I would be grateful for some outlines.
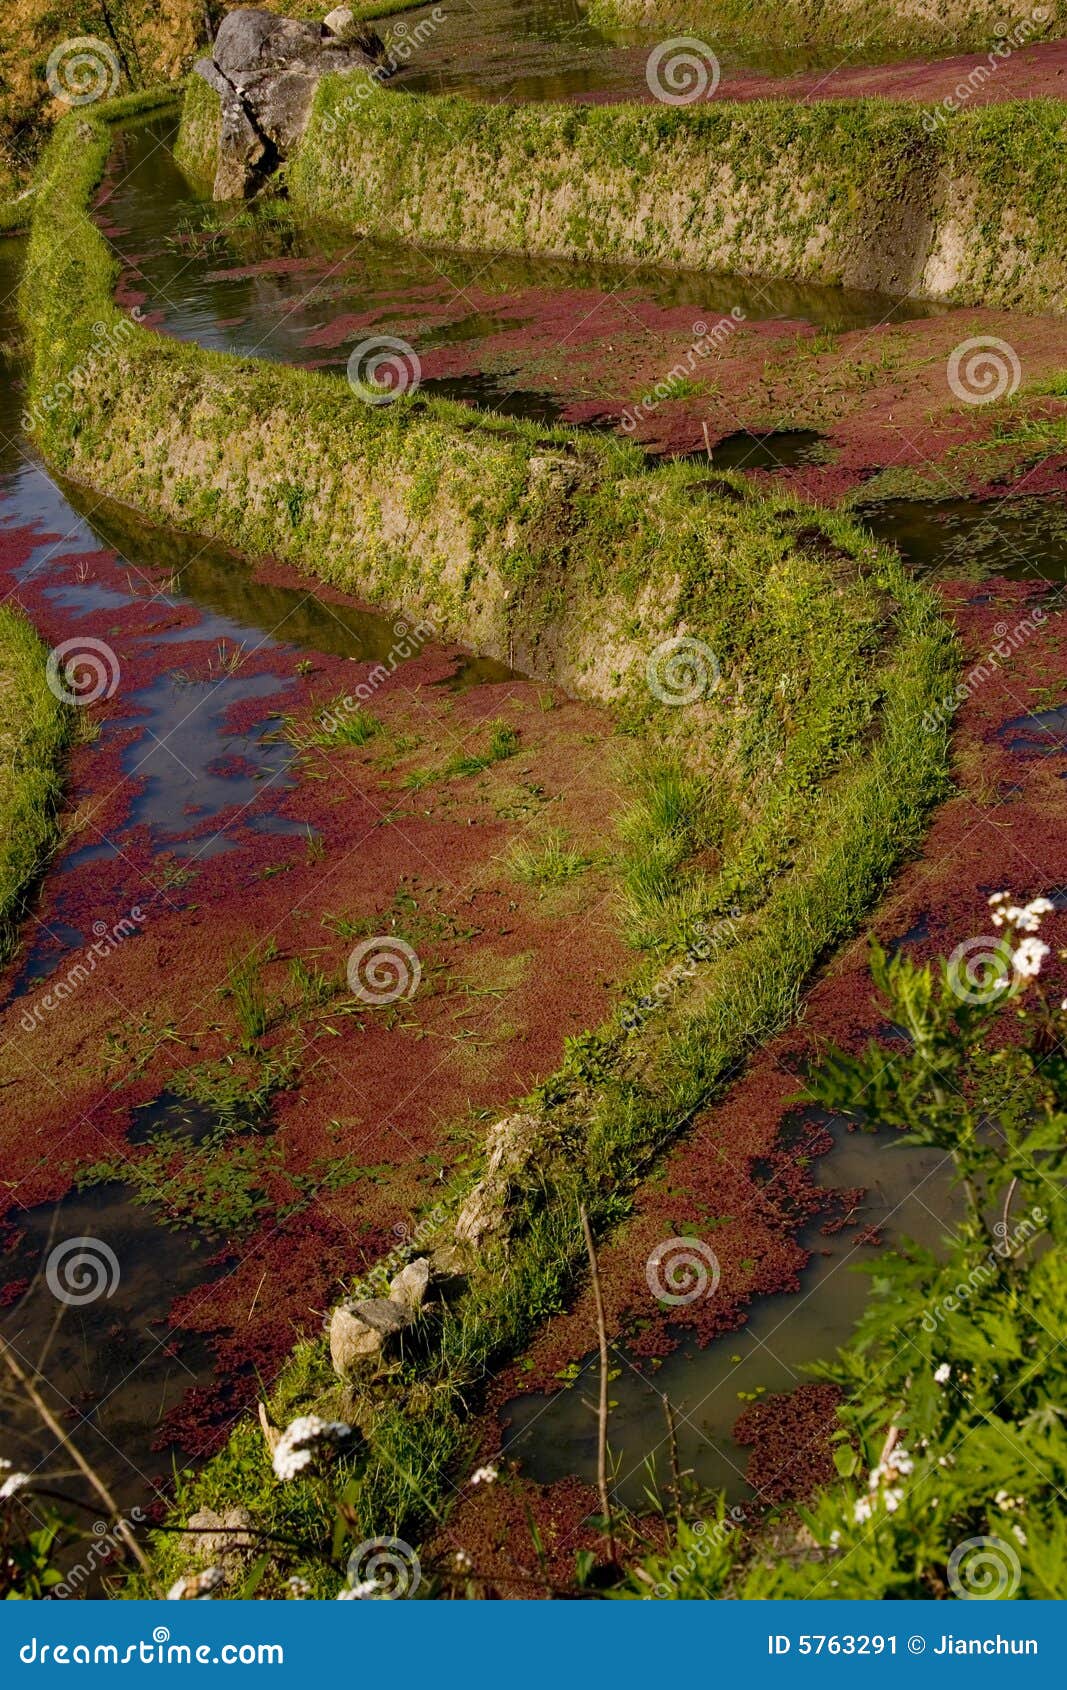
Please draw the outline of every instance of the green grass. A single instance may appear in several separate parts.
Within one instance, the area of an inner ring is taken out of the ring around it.
[[[641,24],[662,26],[665,38],[683,15],[687,26],[678,35],[701,29],[717,31],[735,47],[748,43],[758,50],[809,43],[840,49],[861,46],[869,52],[889,48],[898,52],[988,50],[996,39],[1033,15],[1030,7],[1011,15],[995,0],[942,0],[940,7],[904,8],[888,0],[689,0],[683,11],[676,0],[590,0],[587,14],[591,22],[611,26]],[[1060,0],[1050,0],[1044,9],[1044,22],[1031,39],[1060,37],[1067,22],[1067,9]]]
[[[636,798],[621,820],[619,831],[626,847],[623,869],[624,924],[632,943],[640,947],[684,948],[689,929],[698,918],[701,906],[693,907],[693,878],[682,869],[696,851],[720,844],[723,836],[723,819],[715,803],[716,784],[700,771],[688,769],[675,759],[647,763],[638,773]]]
[[[72,714],[53,694],[46,681],[47,649],[21,614],[10,606],[0,606],[0,961],[6,960],[15,946],[18,924],[29,892],[57,840],[56,817],[61,789],[60,762],[70,734]]]
[[[563,884],[581,874],[590,866],[592,859],[569,845],[566,834],[559,830],[553,830],[539,843],[521,843],[513,848],[508,859],[509,870],[522,882],[541,887]]]
[[[295,725],[292,719],[286,719],[286,730],[294,733],[299,744],[326,747],[345,745],[364,746],[382,731],[382,723],[372,713],[360,707],[348,710],[342,700],[322,711],[310,725]]]
[[[420,791],[439,780],[450,780],[475,775],[516,754],[520,744],[520,735],[510,724],[499,722],[492,726],[488,745],[483,752],[457,752],[439,768],[414,769],[403,776],[401,784],[407,790]]]
[[[488,746],[483,753],[458,753],[446,763],[442,772],[444,778],[448,779],[480,773],[494,764],[514,756],[518,750],[520,741],[518,731],[509,724],[498,722],[492,726]]]
[[[253,1051],[268,1030],[269,1016],[261,978],[261,961],[253,944],[251,949],[240,951],[231,961],[222,995],[231,997],[241,1034],[241,1048],[246,1051]]]

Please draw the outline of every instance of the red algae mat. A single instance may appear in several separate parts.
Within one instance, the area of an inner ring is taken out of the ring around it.
[[[797,1244],[798,1218],[819,1208],[810,1164],[821,1148],[811,1134],[795,1131],[804,1073],[830,1042],[855,1048],[872,1036],[891,1039],[872,998],[866,936],[846,946],[808,993],[800,1022],[760,1049],[723,1101],[704,1111],[638,1195],[633,1218],[601,1247],[599,1264],[614,1369],[655,1373],[678,1344],[703,1346],[746,1325],[756,1300],[771,1292],[798,1292],[809,1253]],[[944,584],[940,591],[965,644],[963,674],[983,670],[954,719],[957,793],[937,812],[919,857],[904,869],[871,925],[886,945],[904,944],[917,961],[948,953],[963,939],[989,932],[988,896],[999,889],[1062,895],[1067,887],[1067,734],[1054,707],[1064,702],[1067,609],[1042,583],[994,581]],[[575,1480],[539,1486],[508,1458],[506,1431],[511,1400],[523,1393],[558,1390],[560,1375],[577,1377],[596,1351],[596,1325],[589,1287],[544,1328],[526,1355],[492,1385],[491,1404],[476,1428],[477,1462],[499,1464],[502,1476],[490,1490],[461,1484],[449,1524],[434,1543],[440,1555],[466,1550],[501,1594],[515,1595],[512,1578],[537,1576],[539,1566],[526,1521],[529,1508],[546,1546],[548,1575],[562,1581],[571,1576],[578,1548],[602,1548],[595,1491]],[[737,1409],[734,1442],[749,1446],[746,1511],[802,1495],[826,1476],[834,1400],[824,1387],[804,1386],[798,1373],[795,1390]],[[666,1308],[650,1292],[646,1268],[658,1245],[680,1235],[710,1242],[720,1270],[707,1295]],[[851,1241],[847,1262],[869,1260],[880,1238],[863,1220],[862,1193],[838,1192],[827,1231],[846,1226]],[[700,1443],[700,1403],[689,1401],[678,1423]],[[644,1446],[663,1458],[667,1432],[650,1424]],[[595,1399],[595,1382],[584,1372],[573,1389]],[[870,1143],[871,1179],[886,1148]],[[805,1319],[804,1297],[782,1320]],[[832,1155],[818,1173],[834,1178]],[[555,1420],[548,1415],[543,1436],[551,1439]]]
[[[985,402],[991,381],[1020,394],[1017,414],[1037,424],[1065,415],[1067,400],[1033,393],[1060,372],[1063,330],[1058,318],[965,308],[949,309],[842,291],[734,278],[596,271],[498,260],[454,262],[427,283],[417,254],[406,268],[394,256],[361,254],[333,266],[324,259],[292,289],[290,260],[261,259],[255,267],[186,261],[211,309],[237,352],[262,347],[313,369],[343,371],[352,350],[388,332],[414,348],[423,394],[442,394],[487,410],[606,429],[633,440],[654,457],[709,456],[713,466],[741,468],[818,503],[836,503],[885,470],[925,480],[931,497],[986,492],[1030,471],[1033,446],[996,444],[1002,412]],[[155,303],[166,284],[142,254],[123,275],[123,303]],[[264,332],[247,290],[265,281],[278,290],[270,308],[280,332]],[[819,436],[798,460],[783,450],[775,436],[801,431]],[[365,294],[363,309],[334,311],[318,281],[329,269],[331,297]],[[1064,460],[1045,464],[1045,481],[1034,492],[1067,488]],[[165,330],[187,333],[181,313],[152,312]]]
[[[935,105],[951,97],[958,105],[995,103],[1013,99],[1062,98],[1067,90],[1067,40],[1029,43],[998,54],[994,49],[932,60],[910,59],[877,65],[846,63],[825,69],[805,70],[785,75],[764,74],[725,62],[716,88],[704,97],[731,101],[788,100],[802,103],[826,99],[887,99],[910,100]],[[626,93],[580,94],[575,97],[583,103],[612,103],[621,99],[648,101],[655,97],[644,82],[646,49],[627,54],[633,64],[633,89]]]
[[[373,626],[374,638],[410,655],[381,680],[384,654],[337,655],[373,622],[350,598],[266,565],[256,572],[187,544],[189,597],[166,579],[170,571],[102,549],[83,527],[76,542],[17,525],[0,528],[0,581],[51,645],[107,657],[97,699],[78,714],[89,730],[71,755],[63,843],[24,930],[24,949],[3,977],[0,1080],[5,1333],[19,1332],[19,1300],[42,1269],[35,1218],[94,1163],[143,1193],[147,1252],[153,1226],[192,1230],[203,1268],[191,1290],[175,1283],[163,1334],[193,1381],[156,1430],[156,1447],[203,1455],[302,1334],[314,1331],[341,1289],[398,1241],[483,1140],[486,1122],[558,1064],[565,1038],[601,1018],[632,962],[618,935],[607,841],[621,796],[612,729],[602,715],[530,681],[465,675],[466,656],[398,618]],[[204,1069],[254,1082],[265,1071],[246,1052],[232,977],[253,952],[268,1012],[261,1057],[286,1069],[265,1121],[209,1154],[178,1137],[162,1155],[149,1140],[155,1099],[168,1099],[167,1124],[182,1117],[173,1094]],[[591,861],[583,875],[548,893],[522,881],[510,865],[513,846],[537,843],[547,829],[562,830]],[[418,987],[382,1003],[354,995],[347,972],[352,950],[368,935],[381,950],[402,943]],[[365,744],[306,744],[306,726],[360,688],[377,728]],[[481,753],[501,725],[514,733],[515,753],[479,771],[442,775],[451,759]]]

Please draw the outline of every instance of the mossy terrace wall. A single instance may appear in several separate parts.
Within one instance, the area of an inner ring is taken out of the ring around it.
[[[1034,19],[1035,35],[1054,37],[1067,31],[1067,9],[1061,0],[1046,0],[1041,7],[1025,6],[1012,13],[998,0],[940,0],[936,7],[928,0],[683,0],[589,0],[588,17],[595,23],[662,26],[664,33],[690,34],[697,26],[717,33],[722,40],[768,43],[817,43],[835,47],[869,47],[949,52],[989,46],[1025,18]]]
[[[303,144],[289,166],[289,190],[298,212],[356,231],[463,248],[649,263],[874,289],[1045,312],[1067,304],[1067,173],[1063,169],[1064,107],[1057,101],[1033,101],[964,109],[940,125],[922,105],[885,101],[707,103],[691,107],[521,105],[393,94],[359,74],[323,80]]]
[[[6,961],[14,947],[25,898],[54,844],[57,835],[56,814],[61,790],[60,763],[70,730],[71,713],[48,683],[46,665],[49,652],[24,617],[11,605],[0,605],[0,962]]]
[[[790,1016],[810,970],[857,921],[921,831],[946,776],[945,733],[921,731],[923,712],[952,685],[955,646],[930,596],[848,519],[745,495],[740,484],[682,465],[651,470],[635,448],[561,429],[545,430],[410,396],[388,406],[363,406],[341,379],[199,350],[131,325],[111,302],[116,265],[86,209],[111,145],[109,122],[147,108],[146,98],[64,121],[42,167],[21,303],[33,356],[31,393],[41,447],[65,472],[159,520],[285,560],[381,604],[423,614],[438,628],[612,708],[665,769],[681,768],[690,798],[665,821],[652,802],[636,809],[652,953],[634,995],[656,980],[688,936],[732,909],[730,941],[690,969],[660,1014],[612,1024],[571,1043],[565,1066],[529,1102],[545,1128],[536,1186],[522,1194],[510,1219],[507,1273],[490,1250],[417,1364],[365,1388],[355,1412],[370,1432],[370,1454],[352,1505],[365,1530],[416,1530],[461,1447],[470,1384],[561,1301],[582,1257],[578,1198],[600,1230],[622,1215],[649,1162],[758,1041]],[[301,1487],[277,1488],[259,1432],[244,1426],[180,1499],[180,1508],[239,1499],[275,1529],[308,1516]],[[684,709],[657,700],[646,683],[646,659],[661,640],[682,635],[702,641],[720,660],[722,684]],[[304,1344],[273,1393],[279,1418],[313,1402],[341,1408],[321,1342]],[[698,866],[703,851],[718,856],[715,873]]]

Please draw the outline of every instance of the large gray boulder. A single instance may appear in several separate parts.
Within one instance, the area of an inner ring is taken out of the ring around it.
[[[374,68],[385,49],[374,32],[346,33],[343,39],[319,23],[290,19],[253,8],[238,8],[222,20],[210,57],[198,60],[194,70],[219,94],[221,106],[218,167],[213,189],[216,200],[250,196],[294,149],[305,132],[318,80],[330,72]]]

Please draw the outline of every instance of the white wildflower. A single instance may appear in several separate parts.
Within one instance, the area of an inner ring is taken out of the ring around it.
[[[1011,1511],[1024,1508],[1026,1504],[1026,1498],[1019,1496],[1014,1496],[1002,1489],[996,1493],[994,1500],[995,1505],[1004,1511]]]
[[[951,1367],[949,1363],[945,1362],[938,1366],[933,1375],[934,1381],[940,1385],[944,1385],[949,1381],[951,1374]]]
[[[828,1542],[831,1548],[837,1548],[841,1541],[841,1533],[839,1529],[835,1529],[831,1531]]]
[[[498,1479],[498,1468],[492,1464],[479,1467],[471,1476],[470,1483],[472,1487],[481,1484],[492,1484]]]
[[[317,1453],[325,1449],[335,1450],[352,1436],[352,1428],[344,1422],[323,1420],[315,1415],[304,1415],[294,1419],[279,1438],[273,1453],[273,1465],[276,1476],[282,1480],[290,1480],[311,1466]]]
[[[899,1487],[889,1487],[883,1493],[883,1501],[887,1512],[892,1513],[897,1510],[903,1498],[904,1492]]]
[[[869,1497],[861,1497],[854,1504],[854,1519],[856,1523],[864,1523],[872,1517],[873,1505]]]
[[[988,902],[990,907],[996,907],[1008,901],[1012,895],[1007,891],[998,891],[989,897]]]
[[[305,1599],[311,1596],[311,1586],[308,1580],[298,1575],[293,1575],[287,1579],[286,1583],[291,1599]]]
[[[454,1562],[456,1570],[463,1573],[469,1572],[473,1565],[470,1555],[465,1550],[461,1549],[455,1552],[454,1558]]]
[[[336,1600],[361,1600],[375,1596],[381,1587],[378,1581],[373,1579],[368,1579],[351,1586],[347,1586],[338,1592]]]
[[[1048,898],[1038,897],[1023,906],[1012,905],[1003,913],[1003,917],[1014,927],[1023,932],[1034,933],[1038,931],[1043,916],[1054,912],[1054,906]],[[998,918],[994,916],[994,920],[999,922]]]
[[[12,1470],[0,1486],[0,1500],[8,1500],[31,1483],[31,1476],[24,1472]],[[5,1461],[3,1464],[5,1468],[9,1468],[11,1464]]]
[[[1049,955],[1050,947],[1041,940],[1028,938],[1021,941],[1012,956],[1012,963],[1017,975],[1027,978],[1036,977],[1039,973],[1044,959]]]
[[[1012,1526],[1012,1532],[1016,1539],[1022,1547],[1026,1547],[1028,1541],[1025,1533],[1023,1529],[1020,1525],[1016,1524]]]

